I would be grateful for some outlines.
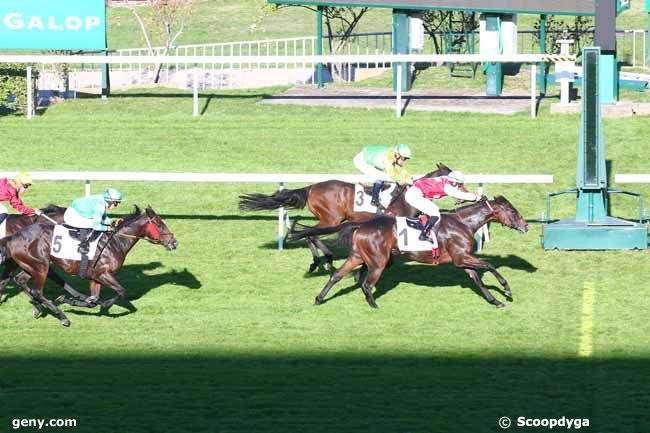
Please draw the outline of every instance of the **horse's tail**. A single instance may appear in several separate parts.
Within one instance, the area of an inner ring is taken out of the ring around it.
[[[350,222],[345,225],[340,231],[337,240],[338,243],[350,249],[352,246],[352,237],[354,233],[360,226],[362,222]]]
[[[242,210],[270,210],[282,207],[297,209],[301,209],[305,207],[311,185],[300,189],[286,190],[278,191],[271,195],[257,194],[248,194],[240,196],[239,208]]]
[[[345,237],[351,237],[352,232],[360,227],[361,222],[346,222],[335,226],[325,227],[313,227],[303,226],[305,230],[296,230],[293,226],[287,237],[290,240],[296,240],[308,237],[320,236],[340,232],[339,237],[340,242]],[[349,241],[345,241],[346,244],[349,244]]]

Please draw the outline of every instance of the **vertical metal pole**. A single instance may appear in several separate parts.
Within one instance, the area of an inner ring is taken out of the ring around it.
[[[90,180],[86,180],[85,183],[85,196],[87,197],[91,195],[91,184]]]
[[[531,63],[531,70],[531,107],[530,106],[531,113],[531,118],[536,119],[536,104],[537,100],[536,95],[536,79],[537,67],[535,63]]]
[[[284,228],[284,222],[285,210],[283,206],[278,209],[278,250],[283,250]],[[284,183],[280,182],[278,191],[282,191],[284,188]]]
[[[317,47],[317,55],[322,57],[323,53],[323,6],[318,6],[317,13],[317,39],[316,43]],[[317,67],[317,78],[318,88],[323,88],[323,64],[318,62]]]
[[[402,85],[401,87],[402,79],[402,71],[403,63],[396,63],[396,80],[398,84],[396,87],[396,117],[401,119],[402,109]]]
[[[539,38],[540,40],[540,53],[545,55],[546,51],[546,15],[541,15],[540,20]],[[545,63],[540,63],[540,95],[545,96],[546,92],[546,78],[545,74],[546,72],[546,68]]]
[[[33,113],[33,94],[32,71],[32,67],[31,63],[26,65],[27,93],[27,114],[26,112],[27,119],[32,119]]]
[[[194,66],[193,77],[193,116],[198,116],[199,114],[198,103],[198,71],[196,63]]]

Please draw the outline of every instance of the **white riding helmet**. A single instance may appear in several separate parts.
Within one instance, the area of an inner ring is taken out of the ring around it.
[[[447,176],[451,181],[461,184],[465,184],[465,176],[462,172],[454,170],[450,172]]]

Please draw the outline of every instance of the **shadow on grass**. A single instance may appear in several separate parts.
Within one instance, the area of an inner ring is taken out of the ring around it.
[[[144,296],[150,291],[165,285],[190,289],[198,289],[202,286],[200,281],[186,268],[179,270],[173,269],[167,272],[148,274],[163,265],[160,261],[146,264],[139,264],[125,265],[117,275],[119,281],[126,290],[126,295],[131,302]],[[64,278],[70,285],[80,292],[89,295],[89,282],[85,280],[65,274],[59,270],[55,269],[56,274]],[[45,289],[45,295],[50,299],[54,299],[65,292],[56,284],[48,280]],[[12,285],[6,289],[7,295],[3,302],[22,293]],[[107,287],[102,287],[101,298],[107,299],[117,295],[114,291]],[[88,313],[94,310],[72,307],[77,309],[66,311],[73,314],[97,314],[98,310],[93,313]],[[120,312],[119,316],[124,315]]]
[[[4,431],[11,431],[13,419],[75,418],[77,423],[74,431],[79,433],[152,432],[194,433],[199,432],[302,432],[319,433],[342,432],[410,433],[492,433],[500,431],[498,420],[504,416],[511,417],[514,426],[507,431],[549,431],[540,427],[524,430],[516,427],[517,417],[589,419],[589,427],[581,430],[597,432],[645,432],[648,426],[645,413],[650,402],[650,382],[639,379],[650,375],[650,359],[554,359],[512,356],[450,357],[349,354],[323,355],[282,354],[277,356],[228,354],[196,355],[191,354],[177,355],[84,357],[44,358],[0,356],[3,403],[0,421]],[[568,431],[557,427],[552,431]]]
[[[407,261],[399,257],[393,257],[390,267],[386,268],[376,286],[374,294],[376,301],[401,284],[406,283],[438,289],[458,286],[472,290],[480,299],[483,295],[463,270],[451,264],[433,266]],[[532,273],[537,271],[536,267],[524,259],[516,255],[498,256],[479,255],[483,259],[493,264],[504,278],[508,280],[507,268]],[[349,279],[344,279],[333,288],[334,293],[330,292],[324,303],[331,301],[340,296],[346,295],[356,290],[360,290],[360,285]],[[503,294],[501,286],[489,284],[495,281],[489,272],[479,271],[482,276],[484,283],[489,290]],[[432,292],[432,298],[442,295],[438,292]],[[517,288],[513,287],[514,298],[517,296]]]

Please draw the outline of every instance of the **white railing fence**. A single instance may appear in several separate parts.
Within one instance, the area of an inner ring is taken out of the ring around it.
[[[259,173],[184,173],[150,172],[49,172],[34,171],[30,173],[34,180],[51,181],[77,181],[84,182],[86,197],[92,193],[91,182],[95,181],[110,182],[126,181],[131,182],[180,182],[203,183],[277,183],[281,191],[287,183],[310,184],[332,180],[339,180],[352,183],[363,182],[371,182],[375,180],[364,175],[338,174],[303,174]],[[504,184],[553,184],[553,175],[533,174],[466,174],[466,183],[477,184],[479,193],[483,194],[485,185]],[[287,211],[283,208],[278,208],[278,249],[282,251],[285,232],[285,225],[288,229],[290,225]],[[486,225],[479,230],[479,246],[489,241],[489,232]],[[0,172],[0,178],[12,178],[16,172]]]
[[[358,55],[288,56],[277,57],[259,56],[215,56],[168,56],[164,57],[150,56],[135,58],[141,64],[160,64],[189,63],[194,65],[192,81],[193,97],[193,114],[198,117],[198,96],[200,84],[199,64],[248,64],[252,63],[284,65],[289,64],[309,64],[311,70],[315,70],[314,66],[320,64],[338,64],[347,65],[378,64],[397,65],[397,82],[401,82],[402,69],[406,63],[436,64],[441,63],[481,63],[488,62],[531,63],[531,117],[536,118],[536,67],[538,63],[564,61],[575,61],[575,56],[541,55],[493,55],[461,54],[433,55]],[[129,56],[66,56],[44,55],[0,55],[0,63],[22,63],[27,65],[28,84],[31,84],[33,64],[83,64],[87,63],[104,64],[115,64],[126,63],[130,60]],[[396,116],[400,117],[402,113],[402,93],[400,85],[396,93]],[[28,91],[28,99],[27,118],[33,117],[33,92]],[[316,73],[311,73],[314,80]]]

